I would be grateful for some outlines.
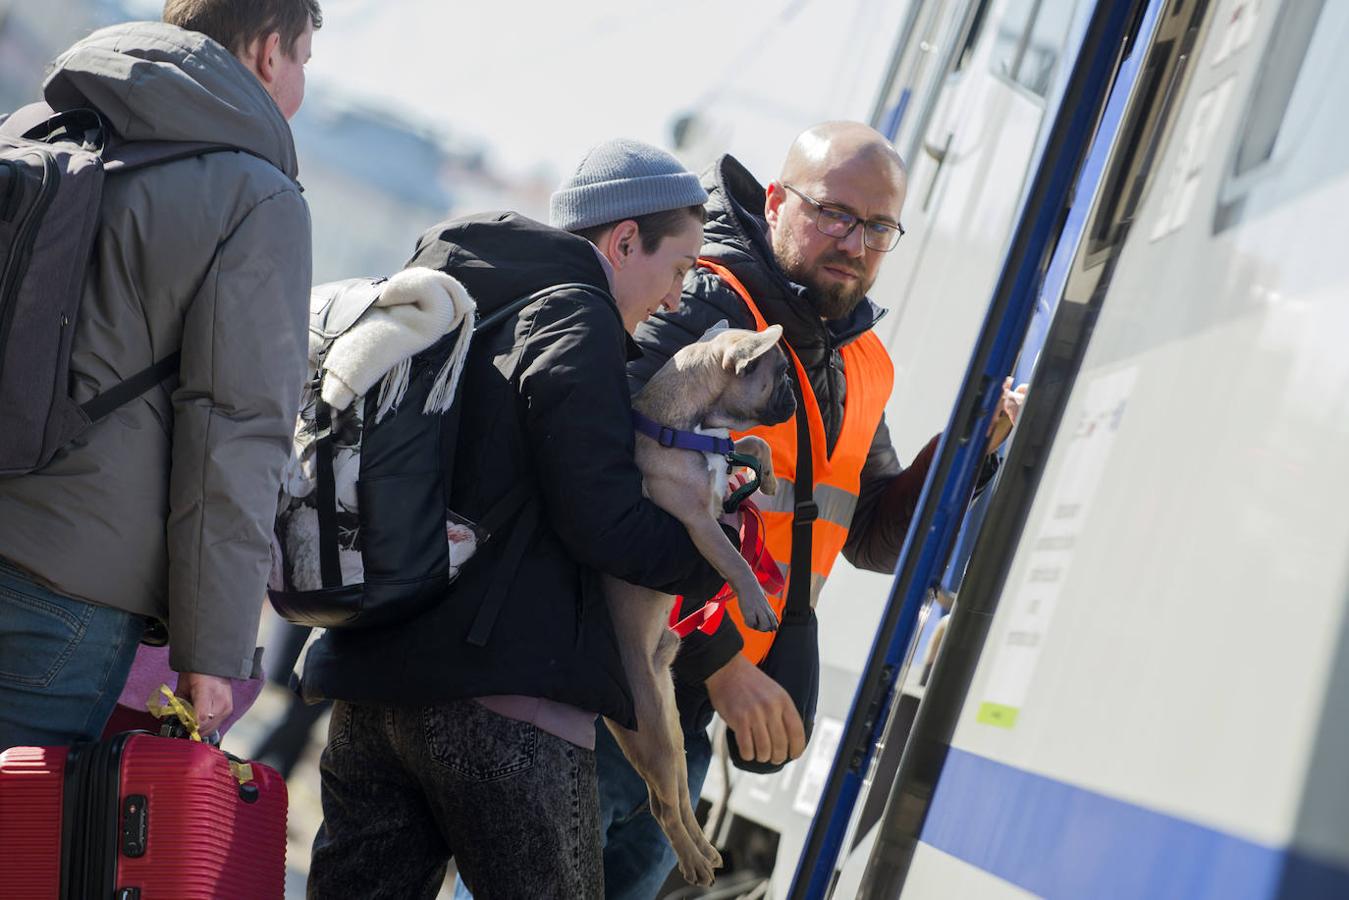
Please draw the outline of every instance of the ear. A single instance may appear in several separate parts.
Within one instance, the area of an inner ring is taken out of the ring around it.
[[[622,269],[639,247],[639,228],[634,220],[625,220],[614,226],[601,238],[599,248],[615,269]]]
[[[258,79],[269,92],[276,79],[277,69],[280,63],[281,45],[281,33],[274,31],[256,37],[238,56],[243,63]]]
[[[765,218],[770,230],[778,226],[782,207],[787,195],[785,189],[776,182],[770,182],[766,190],[765,201]]]
[[[728,320],[722,319],[707,329],[703,334],[695,343],[704,343],[710,341],[722,332],[729,329],[729,325]]]
[[[729,347],[724,351],[722,362],[723,368],[739,376],[745,373],[754,360],[771,351],[777,344],[781,337],[782,331],[781,325],[775,324],[760,332],[746,332],[736,337]]]

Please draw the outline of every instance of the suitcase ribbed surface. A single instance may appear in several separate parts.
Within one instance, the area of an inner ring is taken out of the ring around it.
[[[65,748],[12,748],[0,755],[0,861],[0,898],[25,898],[29,900],[56,900],[60,889],[62,800]]]
[[[145,855],[134,859],[120,854],[115,888],[139,887],[142,900],[193,900],[222,897],[256,900],[281,900],[284,895],[287,798],[285,784],[275,771],[255,763],[252,767],[259,797],[252,804],[244,801],[224,753],[213,747],[185,740],[139,734],[129,737],[121,758],[121,798],[139,794],[146,797],[148,836]]]

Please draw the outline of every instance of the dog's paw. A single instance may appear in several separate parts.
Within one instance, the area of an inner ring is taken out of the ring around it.
[[[759,487],[759,491],[765,495],[772,496],[777,494],[778,482],[776,478],[770,470],[766,470],[762,473]]]
[[[742,597],[741,606],[742,616],[747,626],[754,630],[767,632],[776,630],[780,621],[766,600],[761,598],[755,598],[756,602],[745,603]]]
[[[679,862],[679,870],[681,875],[688,883],[704,887],[711,887],[716,879],[713,866],[700,855],[686,860],[681,858]]]

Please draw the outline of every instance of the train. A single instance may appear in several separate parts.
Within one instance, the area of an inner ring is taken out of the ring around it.
[[[701,806],[732,867],[710,891],[669,883],[662,896],[836,898],[1325,898],[1349,896],[1349,615],[1349,480],[1342,472],[1349,423],[1349,157],[1349,4],[1331,0],[911,0],[859,6],[850,34],[832,46],[852,67],[812,117],[864,117],[891,139],[910,165],[902,240],[871,293],[890,313],[877,328],[897,367],[887,422],[902,459],[945,432],[914,527],[893,577],[838,566],[820,597],[821,691],[814,736],[803,757],[775,776],[742,773],[714,759]],[[758,161],[780,156],[804,115],[746,128],[743,102],[709,100],[680,127],[681,152],[696,160],[723,146]],[[999,370],[1030,384],[1029,398],[992,486],[970,502],[972,434],[990,412]]]

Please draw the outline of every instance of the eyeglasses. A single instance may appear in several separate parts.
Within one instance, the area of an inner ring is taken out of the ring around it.
[[[781,185],[815,208],[817,230],[826,236],[841,240],[847,238],[859,224],[863,226],[863,240],[866,247],[877,252],[888,252],[894,248],[906,230],[900,225],[877,219],[864,220],[843,208],[823,203],[805,194],[785,181]]]

